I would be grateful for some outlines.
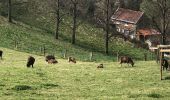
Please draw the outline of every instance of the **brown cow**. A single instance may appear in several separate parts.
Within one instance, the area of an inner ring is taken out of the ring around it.
[[[54,64],[58,63],[58,62],[53,55],[47,55],[45,59],[47,63],[48,62],[50,64]]]
[[[134,64],[134,63],[132,59],[133,58],[131,58],[127,56],[124,56],[120,57],[120,63],[122,67],[122,63],[124,63],[131,64],[133,68]]]
[[[3,52],[4,51],[0,50],[0,57],[2,60],[2,56]]]
[[[49,64],[55,64],[59,62],[54,59],[51,59],[47,61]]]
[[[103,65],[104,64],[101,64],[96,67],[98,68],[104,68]]]
[[[71,62],[76,63],[76,59],[72,57],[68,57],[68,62]]]
[[[27,62],[27,67],[28,67],[32,66],[33,69],[33,66],[33,65],[35,61],[35,58],[31,56],[29,56]]]

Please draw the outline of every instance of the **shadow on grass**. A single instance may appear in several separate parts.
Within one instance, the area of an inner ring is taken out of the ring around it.
[[[164,80],[170,80],[170,76],[168,76],[164,78],[166,79]]]
[[[159,94],[155,93],[150,93],[152,94],[148,94],[147,96],[153,98],[162,98],[163,96]]]
[[[0,87],[4,87],[5,85],[4,84],[0,84]]]
[[[133,94],[128,96],[130,98],[137,98],[141,96],[141,94]]]
[[[122,67],[121,64],[119,64],[119,67],[122,68],[136,68],[138,66],[134,65],[133,67],[130,65],[126,64],[122,64]]]
[[[57,84],[45,83],[47,84],[42,84],[41,87],[44,88],[48,89],[58,87],[60,86]]]
[[[132,98],[146,97],[145,96],[152,98],[156,98],[154,99],[159,98],[163,98],[163,96],[159,94],[155,93],[151,93],[149,94],[132,94],[127,97]]]
[[[14,90],[19,91],[24,90],[32,90],[32,87],[31,86],[23,85],[16,85],[16,86],[11,89]]]

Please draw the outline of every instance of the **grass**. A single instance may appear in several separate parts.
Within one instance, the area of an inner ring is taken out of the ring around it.
[[[69,56],[73,56],[78,59],[84,61],[88,61],[89,59],[89,55],[91,51],[91,50],[86,49],[76,45],[72,45],[66,41],[62,40],[55,40],[52,34],[48,34],[44,31],[40,29],[27,25],[17,22],[16,22],[13,24],[11,24],[7,23],[6,19],[2,17],[1,16],[0,31],[0,37],[1,35],[0,42],[0,46],[12,49],[14,49],[25,52],[29,52],[34,54],[41,55],[43,54],[40,49],[41,47],[42,49],[45,45],[47,55],[48,54],[54,54],[61,58],[63,57],[63,54],[66,49],[67,51],[67,55]],[[98,52],[94,52],[95,57],[94,57],[95,59],[100,61],[100,60],[105,59],[112,61],[114,57],[112,56],[106,56],[103,54]],[[18,43],[17,48],[15,46],[15,41],[19,42]],[[98,60],[95,58],[99,58]],[[102,59],[100,59],[101,58],[102,56]]]
[[[0,47],[4,52],[3,60],[0,60],[0,88],[1,92],[0,93],[0,98],[3,100],[12,99],[19,100],[17,99],[35,100],[39,99],[44,100],[42,99],[57,100],[55,99],[62,100],[71,100],[69,99],[76,100],[131,100],[135,99],[140,100],[148,100],[157,99],[168,100],[170,96],[170,80],[164,80],[160,81],[160,75],[158,63],[157,65],[155,61],[146,61],[148,62],[140,61],[135,61],[135,67],[131,67],[125,64],[121,67],[117,62],[110,62],[106,61],[96,62],[82,62],[80,61],[76,64],[71,63],[70,65],[67,60],[61,59],[57,59],[59,63],[55,65],[51,65],[46,63],[43,56],[39,56],[27,53],[21,52],[16,51]],[[30,54],[36,58],[35,67],[33,68],[26,68],[26,62],[27,58]],[[101,63],[105,64],[104,65],[104,69],[99,69],[95,68]],[[164,78],[169,77],[169,72],[163,72]]]
[[[94,59],[92,60],[99,61],[103,61],[101,60],[110,61],[116,60],[117,53],[119,50],[120,55],[125,55],[130,56],[136,60],[140,60],[144,59],[144,53],[148,53],[148,58],[151,59],[151,53],[143,49],[139,48],[133,48],[131,43],[123,41],[123,39],[117,38],[112,38],[109,43],[109,47],[110,53],[107,57],[104,53],[104,43],[103,32],[100,28],[96,28],[92,25],[87,23],[87,22],[84,23],[79,26],[76,37],[77,42],[75,46],[70,43],[71,31],[69,27],[63,24],[60,30],[60,36],[59,40],[54,40],[54,35],[49,33],[45,30],[40,28],[41,27],[45,27],[40,24],[41,22],[33,21],[33,19],[25,19],[25,21],[29,21],[26,23],[29,24],[28,22],[32,23],[31,26],[18,22],[15,21],[13,24],[9,24],[5,18],[1,16],[0,15],[1,20],[0,21],[0,46],[3,47],[13,49],[20,51],[31,53],[38,55],[42,55],[41,49],[45,46],[47,55],[48,54],[54,54],[61,58],[63,57],[63,52],[64,54],[65,50],[69,51],[67,52],[68,56],[73,56],[79,60],[84,61],[89,61],[89,56],[92,51],[94,52]],[[72,23],[69,19],[70,17],[64,19],[68,23]],[[50,27],[54,29],[53,25],[47,23]],[[15,42],[17,42],[17,47],[16,49]],[[33,27],[32,24],[36,24]],[[38,23],[38,29],[36,26]],[[25,17],[28,18],[33,18],[31,17]],[[53,29],[51,31],[54,33]],[[44,21],[43,21],[44,24],[46,22]]]

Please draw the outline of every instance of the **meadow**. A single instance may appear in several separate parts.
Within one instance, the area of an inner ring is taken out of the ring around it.
[[[22,22],[18,21],[14,21],[14,23],[8,23],[6,18],[0,16],[0,47],[3,47],[13,49],[20,51],[38,55],[42,55],[41,48],[45,47],[47,55],[48,54],[54,54],[61,58],[63,57],[63,53],[67,50],[67,55],[69,56],[73,56],[79,60],[84,61],[89,61],[89,56],[91,52],[95,53],[93,58],[97,61],[103,61],[101,60],[110,61],[116,61],[117,51],[120,55],[124,55],[129,56],[135,59],[142,60],[144,59],[144,53],[148,53],[148,58],[149,60],[153,58],[154,54],[152,54],[148,51],[144,49],[140,48],[134,48],[132,43],[131,43],[120,38],[114,37],[110,40],[109,45],[109,55],[106,56],[104,47],[104,36],[103,31],[100,30],[102,29],[96,28],[92,25],[87,23],[81,24],[83,25],[79,26],[80,30],[76,33],[76,41],[77,41],[75,45],[72,45],[70,42],[71,31],[68,27],[64,26],[61,27],[62,32],[60,34],[59,40],[54,39],[54,32],[49,33],[46,31],[38,27],[39,28],[32,26],[34,25],[25,24]],[[42,22],[38,22],[37,24],[33,23],[38,26],[41,26]],[[68,19],[70,18],[66,18],[68,21],[68,23],[72,23]],[[27,20],[26,18],[26,21],[33,22],[35,21]],[[50,23],[49,26],[53,26]],[[48,28],[50,27],[45,27]]]
[[[4,51],[4,55],[3,60],[0,60],[0,69],[1,67],[0,74],[0,99],[5,100],[17,100],[21,99],[28,100],[57,100],[116,100],[148,100],[157,99],[168,100],[170,96],[170,83],[169,76],[170,76],[169,72],[163,72],[165,80],[160,80],[159,64],[154,61],[135,61],[135,66],[133,67],[127,65],[123,63],[122,68],[118,62],[103,61],[99,62],[86,62],[78,61],[76,64],[70,63],[65,59],[57,59],[59,63],[54,65],[46,63],[44,56],[39,56],[17,51],[4,48],[1,47],[0,49]],[[30,55],[35,56],[36,60],[34,68],[27,68],[26,65],[27,57]],[[95,68],[101,63],[105,64],[103,69]]]

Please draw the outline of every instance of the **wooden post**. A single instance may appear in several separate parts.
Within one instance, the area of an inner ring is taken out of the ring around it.
[[[93,52],[90,52],[90,61],[92,61],[93,57]]]
[[[43,51],[41,46],[40,48],[40,55],[41,55]]]
[[[45,45],[43,47],[43,53],[45,57],[46,52]]]
[[[66,58],[67,56],[67,50],[65,50],[63,56],[63,58]]]
[[[151,51],[151,59],[149,60],[153,60],[153,55]]]
[[[160,75],[162,81],[162,52],[160,52],[160,73],[161,77]]]
[[[160,53],[160,49],[158,47],[156,57],[156,62],[159,63]]]
[[[147,61],[147,53],[144,53],[144,60]]]
[[[19,48],[18,47],[18,44],[16,40],[14,42],[15,49]]]

